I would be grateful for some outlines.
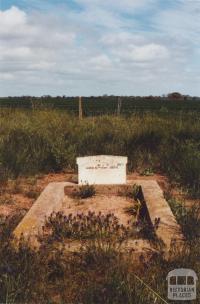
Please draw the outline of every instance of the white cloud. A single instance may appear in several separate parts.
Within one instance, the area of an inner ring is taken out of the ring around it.
[[[154,17],[154,24],[158,30],[164,33],[169,36],[173,37],[179,41],[183,40],[183,41],[187,40],[188,42],[193,43],[197,41],[200,42],[200,27],[199,23],[200,15],[200,0],[183,1],[181,0],[176,8],[171,8],[158,12],[157,16]]]
[[[129,61],[142,62],[151,62],[155,61],[157,62],[158,60],[165,59],[169,57],[169,53],[166,47],[158,44],[153,43],[139,46],[131,44],[127,46],[126,44],[123,48],[118,49],[117,51],[114,50],[112,51],[122,59],[120,60],[124,59]]]
[[[23,11],[15,7],[12,7],[8,10],[4,11],[0,11],[0,40],[1,44],[0,47],[0,57],[3,67],[7,65],[9,70],[10,66],[8,60],[12,60],[13,70],[15,70],[14,60],[18,66],[20,63],[20,70],[22,69],[26,70],[30,67],[32,68],[35,66],[38,70],[39,64],[43,69],[52,66],[52,60],[56,59],[59,52],[68,48],[72,44],[76,37],[75,33],[69,30],[58,27],[55,23],[53,18],[51,24],[43,22],[42,16],[39,14],[28,15]],[[27,62],[31,62],[31,64],[27,66]]]
[[[155,3],[159,0],[127,0],[123,1],[111,0],[75,0],[82,5],[82,10],[59,9],[55,8],[54,12],[24,11],[16,7],[12,7],[5,11],[0,11],[0,76],[1,80],[0,89],[1,95],[43,94],[92,95],[105,93],[110,94],[161,94],[174,90],[179,89],[186,93],[190,93],[199,91],[196,80],[199,76],[200,64],[194,62],[194,58],[199,58],[198,32],[197,18],[199,14],[197,7],[180,1],[178,8],[170,8],[165,10],[155,9]],[[151,21],[152,29],[148,29],[148,22],[144,27],[146,12],[149,7],[156,10]],[[138,12],[143,15],[140,21],[132,15],[132,18],[126,18],[126,13]]]
[[[9,73],[1,73],[0,71],[0,80],[5,81],[14,79],[14,78],[13,74]]]
[[[99,70],[103,70],[111,67],[111,60],[105,55],[104,54],[94,57],[89,60],[89,64],[90,64],[92,68]]]
[[[30,48],[25,46],[23,47],[24,46],[15,47],[11,49],[12,48],[1,47],[0,45],[0,58],[1,60],[16,59],[24,59],[29,58],[32,54],[32,52]]]
[[[117,47],[123,45],[135,44],[139,44],[139,45],[146,42],[146,40],[144,36],[141,36],[141,34],[134,34],[124,31],[118,31],[120,32],[104,34],[101,39],[101,42],[105,45],[111,47]]]
[[[14,6],[13,6],[8,10],[4,11],[0,11],[0,28],[2,33],[5,30],[9,31],[15,29],[16,26],[24,26],[22,25],[26,24],[27,18],[26,13],[23,11]]]
[[[14,6],[11,7],[11,8],[5,11],[0,11],[0,38],[3,37],[7,38],[7,39],[11,38],[12,39],[20,36],[25,37],[30,34],[33,34],[35,29],[30,25],[28,23],[28,18],[26,13],[18,8]]]
[[[150,44],[138,47],[134,47],[132,52],[131,54],[134,60],[142,61],[146,61],[155,60],[166,58],[169,56],[169,53],[166,47],[164,46],[152,43]]]

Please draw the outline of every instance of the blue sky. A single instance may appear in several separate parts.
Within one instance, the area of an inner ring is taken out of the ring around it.
[[[46,94],[57,95],[100,95],[104,94],[127,95],[160,95],[175,91],[196,96],[200,94],[200,0],[68,0],[0,0],[0,96],[25,95],[34,95],[38,96]]]

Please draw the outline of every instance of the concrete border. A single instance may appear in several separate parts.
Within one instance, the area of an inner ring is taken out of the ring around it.
[[[162,240],[165,246],[165,250],[169,252],[172,242],[177,242],[181,244],[184,239],[184,237],[181,231],[181,228],[177,222],[175,217],[169,205],[165,199],[162,190],[158,184],[156,180],[136,180],[135,183],[141,186],[143,195],[152,224],[154,225],[156,220],[159,219],[158,228],[154,230],[156,234],[159,239]]]
[[[158,227],[155,231],[157,237],[165,244],[165,251],[170,251],[171,243],[175,240],[179,242],[184,240],[184,238],[180,228],[167,202],[164,197],[163,192],[155,180],[138,180],[130,180],[126,185],[120,185],[112,187],[114,185],[106,185],[107,190],[109,187],[109,192],[116,192],[121,188],[136,184],[141,186],[143,195],[152,224],[154,225],[156,219],[160,219]],[[42,227],[45,222],[45,218],[50,216],[53,211],[57,212],[61,210],[64,197],[66,194],[66,187],[69,187],[69,191],[80,186],[67,182],[53,182],[47,186],[14,231],[14,235],[17,239],[23,234],[25,238],[30,239],[32,244],[37,245],[37,235],[42,231]],[[103,191],[103,185],[97,187],[98,191]]]
[[[65,186],[69,185],[69,186],[74,184],[67,182],[53,182],[48,184],[39,197],[18,225],[14,231],[14,236],[19,239],[22,233],[25,238],[29,238],[34,243],[36,236],[40,233],[45,222],[45,218],[50,216],[53,211],[57,212],[61,209],[64,196],[65,196],[64,190]]]

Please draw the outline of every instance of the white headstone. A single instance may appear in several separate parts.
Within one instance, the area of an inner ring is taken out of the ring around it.
[[[126,184],[126,171],[127,157],[120,156],[102,155],[97,156],[79,157],[77,158],[78,170],[78,178],[79,184]]]

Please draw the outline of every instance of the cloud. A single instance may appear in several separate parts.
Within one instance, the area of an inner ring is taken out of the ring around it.
[[[120,60],[124,59],[129,61],[140,62],[149,62],[157,61],[161,59],[164,59],[169,57],[169,53],[166,47],[158,44],[153,43],[140,46],[130,44],[128,47],[124,48],[120,48],[120,50],[113,52],[116,54],[122,59]]]
[[[1,33],[4,32],[9,32],[12,30],[16,29],[17,26],[21,27],[22,26],[25,24],[26,24],[27,18],[26,13],[23,11],[14,6],[13,6],[8,10],[4,11],[0,11],[0,27]]]
[[[0,11],[0,37],[2,38],[4,37],[8,39],[10,38],[14,38],[22,36],[26,37],[27,35],[31,33],[34,29],[28,24],[27,15],[25,12],[14,6],[11,7],[11,8],[5,11]]]
[[[0,59],[2,60],[6,60],[14,58],[15,59],[21,59],[19,58],[25,59],[30,57],[32,52],[30,48],[28,47],[15,47],[11,49],[10,48],[2,47],[0,45]]]
[[[40,65],[43,68],[52,66],[52,60],[56,60],[60,50],[67,48],[72,44],[75,38],[75,33],[69,30],[60,28],[54,24],[55,20],[56,19],[52,18],[52,23],[45,23],[45,18],[39,14],[28,15],[23,11],[14,6],[9,9],[0,13],[0,39],[1,43],[0,50],[0,56],[2,68],[6,69],[6,65],[9,70],[12,67],[8,60],[12,60],[13,70],[16,72],[14,61],[18,67],[20,63],[20,70],[28,70],[30,66],[32,68]]]
[[[13,79],[13,75],[10,73],[0,73],[0,80],[4,81],[5,80],[12,80]]]
[[[89,64],[93,67],[92,68],[99,70],[103,70],[111,67],[111,60],[107,57],[109,56],[103,55],[98,55],[100,56],[93,57],[89,60]]]
[[[23,9],[15,6],[0,12],[0,61],[1,77],[0,91],[2,95],[14,95],[31,94],[35,95],[50,94],[55,95],[64,94],[68,95],[123,94],[158,94],[167,93],[174,90],[179,90],[186,93],[197,94],[199,90],[197,81],[200,69],[199,56],[199,34],[198,18],[200,14],[196,2],[177,1],[177,5],[170,5],[163,10],[160,0],[127,0],[123,1],[111,0],[104,1],[96,0],[76,0],[76,9],[65,6],[53,5],[44,11],[44,1],[41,9]],[[41,1],[37,0],[37,8]]]
[[[180,0],[176,8],[170,8],[166,10],[159,12],[154,18],[154,24],[158,30],[164,33],[169,36],[173,37],[179,41],[182,40],[186,40],[191,43],[200,42],[200,28],[199,24],[200,12],[200,1],[197,0],[185,1]]]

